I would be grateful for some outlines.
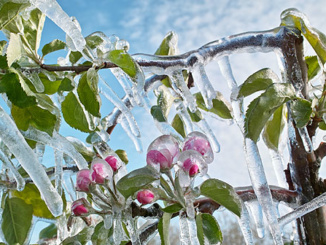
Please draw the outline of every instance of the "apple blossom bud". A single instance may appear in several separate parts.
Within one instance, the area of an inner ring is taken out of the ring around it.
[[[106,161],[97,158],[92,161],[91,168],[91,175],[92,181],[98,184],[103,184],[105,180],[105,179],[109,179],[112,177],[113,173],[112,169],[111,168]]]
[[[182,167],[185,171],[189,173],[189,176],[193,177],[195,175],[199,172],[199,168],[197,164],[196,165],[196,161],[194,161],[190,158],[186,159],[183,163]]]
[[[214,155],[210,144],[206,136],[203,134],[199,132],[192,132],[186,137],[185,142],[183,146],[183,151],[190,150],[194,150],[198,152],[203,156],[207,163],[211,163],[213,161],[214,157]]]
[[[86,169],[85,169],[78,171],[76,181],[76,189],[77,191],[88,192],[89,190],[89,186],[91,183],[90,174],[90,170]]]
[[[111,155],[107,157],[106,156],[105,160],[111,167],[115,173],[117,171],[119,167],[119,163],[117,158],[114,156]]]
[[[154,198],[154,193],[152,191],[148,190],[142,190],[137,193],[137,199],[140,203],[146,205],[144,204],[149,204],[153,202]]]
[[[89,209],[90,205],[86,199],[84,197],[73,202],[71,207],[72,213],[76,216],[87,216],[85,215],[89,214]]]

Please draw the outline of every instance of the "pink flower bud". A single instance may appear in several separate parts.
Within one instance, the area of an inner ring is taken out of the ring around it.
[[[86,216],[89,212],[88,206],[89,207],[91,206],[85,198],[82,198],[73,202],[71,207],[72,213],[76,216]]]
[[[111,156],[106,157],[105,160],[111,167],[112,168],[114,172],[116,172],[120,166],[118,165],[120,165],[117,158],[116,157],[111,155]]]
[[[146,205],[144,204],[149,204],[153,202],[154,198],[154,193],[152,191],[148,190],[142,190],[137,193],[137,199],[140,203]]]
[[[167,170],[171,168],[172,168],[174,159],[179,152],[179,146],[177,141],[172,136],[168,135],[164,135],[159,137],[152,142],[149,147],[148,147],[146,160],[148,165],[150,165],[159,164],[160,166],[161,171]]]
[[[186,137],[185,142],[183,147],[183,151],[190,150],[194,150],[198,152],[203,156],[207,163],[211,163],[213,161],[214,157],[213,150],[212,152],[211,146],[206,136],[203,134],[199,132],[192,132]]]
[[[109,179],[112,177],[113,173],[113,172],[111,168],[106,161],[96,158],[98,159],[94,159],[91,165],[91,175],[92,181],[98,184],[103,184],[105,180],[105,179]]]
[[[189,176],[193,177],[195,175],[199,172],[199,168],[195,161],[190,158],[189,158],[187,159],[183,162],[183,163],[182,167],[185,171],[189,173]]]
[[[76,190],[79,191],[88,192],[89,190],[89,186],[91,183],[90,174],[90,170],[86,169],[82,169],[84,170],[80,170],[77,174],[76,183]]]

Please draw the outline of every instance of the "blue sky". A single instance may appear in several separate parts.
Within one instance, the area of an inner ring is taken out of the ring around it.
[[[325,33],[326,10],[325,5],[326,1],[308,1],[300,0],[292,1],[278,0],[272,1],[264,0],[260,1],[252,0],[243,1],[239,0],[200,1],[196,0],[183,1],[179,0],[172,1],[156,0],[136,0],[132,1],[122,0],[102,0],[94,1],[72,0],[57,0],[63,9],[71,16],[75,16],[81,25],[83,35],[86,36],[96,31],[103,31],[107,36],[114,34],[130,43],[130,53],[154,53],[166,33],[172,30],[179,35],[179,49],[181,53],[196,49],[208,42],[230,35],[250,31],[259,31],[273,28],[278,26],[280,22],[280,14],[285,8],[296,7],[307,15],[313,25]],[[217,154],[214,161],[209,167],[209,172],[212,177],[221,179],[235,186],[242,186],[250,184],[245,164],[240,132],[236,126],[217,120],[213,119],[209,121],[221,145],[221,153]],[[276,63],[275,54],[257,54],[253,55],[241,54],[231,56],[235,76],[239,83],[243,82],[248,76],[259,69],[266,67],[271,67],[279,73]],[[145,166],[145,154],[138,154],[132,144],[120,127],[116,127],[111,137],[110,146],[114,149],[122,148],[126,150],[130,160],[129,169]],[[142,133],[143,148],[145,152],[150,142],[159,135],[150,116],[141,108],[135,108],[133,112]],[[207,65],[208,76],[216,89],[226,94],[227,99],[229,92],[216,63]],[[57,38],[65,41],[65,34],[48,19],[44,28],[44,34],[42,40],[43,45]],[[266,149],[263,145],[260,145],[265,166],[268,173],[268,178],[271,184],[276,184],[275,178]],[[62,133],[66,136],[75,136],[85,140],[85,135],[63,128]],[[110,111],[111,105],[105,101],[102,106],[107,107],[106,111]],[[55,61],[51,58],[45,62],[53,63]],[[325,178],[326,170],[322,169]],[[112,87],[119,89],[116,85]]]

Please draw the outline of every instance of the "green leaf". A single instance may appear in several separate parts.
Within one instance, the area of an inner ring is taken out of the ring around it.
[[[138,70],[135,62],[131,56],[123,50],[111,50],[108,55],[108,59],[113,63],[119,67],[127,74],[132,78],[135,78],[137,74],[137,70]]]
[[[148,185],[152,183],[154,181],[158,179],[156,175],[151,169],[147,167],[142,167],[144,168],[137,169],[129,173],[123,177],[119,180],[116,186],[117,188],[124,197],[127,198],[132,195],[136,192],[144,188]]]
[[[319,122],[318,127],[322,130],[326,130],[326,123],[324,121],[320,121],[322,122]]]
[[[188,114],[189,114],[192,121],[194,122],[198,122],[202,120],[203,118],[203,117],[200,111],[198,110],[197,109],[195,113],[192,113],[187,107]]]
[[[263,139],[268,148],[275,150],[279,149],[278,148],[280,137],[284,127],[286,120],[285,113],[285,109],[284,105],[281,105],[280,107],[276,109],[274,113],[272,118],[266,123],[263,133]]]
[[[212,100],[213,106],[211,109],[207,109],[203,98],[201,94],[199,92],[195,94],[197,106],[201,109],[205,111],[213,113],[224,119],[232,119],[232,108],[230,104],[223,96],[220,92],[217,92],[216,98]]]
[[[258,91],[264,90],[268,87],[273,83],[277,83],[279,80],[278,76],[269,68],[265,68],[256,72],[247,78],[243,84],[239,87],[239,91],[237,97],[239,98],[248,96]]]
[[[69,78],[65,77],[61,82],[59,87],[58,90],[59,91],[70,91],[74,89],[74,84]]]
[[[60,40],[56,39],[52,41],[51,42],[44,45],[42,49],[42,52],[43,56],[44,56],[55,51],[61,50],[65,48],[66,47],[66,43]]]
[[[167,213],[171,213],[172,214],[178,212],[183,208],[181,204],[177,203],[175,203],[173,204],[168,206],[164,208],[162,208],[162,212],[163,211]]]
[[[49,80],[47,76],[45,74],[41,73],[40,72],[39,77],[42,82],[44,86],[44,91],[42,93],[46,94],[51,95],[57,92],[61,84],[61,80],[57,80],[53,81]]]
[[[77,89],[78,95],[81,102],[84,106],[86,110],[94,116],[97,117],[101,117],[100,112],[101,103],[101,99],[99,95],[98,82],[98,76],[97,72],[94,68],[90,68],[88,71],[81,76]]]
[[[114,152],[119,156],[119,158],[126,164],[128,164],[129,161],[126,151],[122,150],[123,149],[119,149]]]
[[[56,225],[52,223],[53,224],[51,224],[40,231],[39,236],[40,241],[42,239],[44,239],[55,238],[57,235],[57,229]]]
[[[86,42],[86,44],[90,47],[88,48],[94,49],[98,47],[101,43],[103,43],[104,40],[100,37],[97,35],[90,35],[85,38]]]
[[[151,107],[151,114],[155,120],[156,119],[159,122],[165,122],[167,121],[163,114],[162,108],[160,106],[156,105],[155,105]]]
[[[36,98],[33,96],[28,96],[26,92],[24,88],[23,90],[24,85],[18,75],[14,73],[9,73],[4,75],[0,81],[0,93],[6,93],[9,100],[15,105],[22,108],[37,104],[36,103]]]
[[[74,93],[70,92],[62,103],[61,106],[63,116],[65,120],[70,126],[83,132],[89,133],[92,132],[92,131],[88,122],[87,117],[87,113],[84,109]]]
[[[112,233],[113,228],[112,228],[109,230],[105,229],[104,224],[104,222],[103,221],[98,224],[97,224],[95,228],[92,236],[91,239],[93,245],[104,245],[108,244],[108,236],[109,238],[111,231]]]
[[[0,42],[0,54],[2,54],[5,47],[7,43],[7,41],[3,40],[1,41]]]
[[[323,64],[326,62],[326,47],[325,36],[321,32],[310,26],[310,23],[306,23],[306,18],[302,18],[300,17],[304,16],[301,12],[296,9],[292,8],[289,9],[285,10],[284,10],[281,15],[281,25],[283,26],[287,26],[294,27],[300,30],[301,32],[310,44],[317,54],[321,60]]]
[[[304,58],[307,65],[308,71],[308,81],[315,77],[318,73],[320,71],[320,67],[319,65],[317,56],[308,56]]]
[[[172,31],[171,31],[167,33],[160,45],[158,49],[156,50],[155,55],[175,55],[177,52],[177,46],[178,38],[176,33]]]
[[[7,1],[1,6],[0,11],[0,30],[1,30],[7,26],[12,20],[16,18],[16,17],[19,13],[30,5],[29,3],[16,3],[11,1]]]
[[[71,51],[73,52],[70,52],[69,56],[69,60],[72,64],[76,64],[82,57],[82,54],[80,52],[76,51]]]
[[[172,215],[173,214],[168,213],[164,213],[162,217],[159,221],[158,225],[158,229],[161,240],[161,244],[164,245],[168,245],[170,244],[169,237],[169,232],[170,222]]]
[[[307,100],[299,98],[296,99],[298,100],[293,101],[291,105],[292,113],[292,115],[297,127],[301,128],[308,124],[308,123],[310,120],[311,112],[312,114],[311,102]]]
[[[50,219],[54,219],[54,217],[48,209],[46,204],[41,197],[39,190],[37,188],[34,184],[28,184],[30,183],[26,184],[24,190],[20,192],[16,190],[12,192],[12,195],[21,199],[26,203],[32,205],[33,209],[33,215],[41,218]]]
[[[13,104],[11,111],[11,113],[15,121],[18,128],[24,131],[25,131],[30,127],[28,126],[32,126],[38,129],[47,133],[51,136],[55,128],[57,121],[57,119],[55,115],[54,115],[49,111],[40,107],[37,105],[31,106],[24,108],[20,108],[14,105]]]
[[[2,215],[2,231],[6,240],[8,244],[23,244],[26,239],[32,223],[32,217],[33,209],[32,205],[26,204],[22,199],[14,197],[15,198],[7,198],[5,201],[5,206]]]
[[[235,214],[240,217],[241,213],[241,202],[240,198],[236,193],[232,186],[220,180],[216,179],[209,179],[202,183],[200,187],[201,194],[209,198],[223,206],[227,209]]]
[[[20,37],[18,34],[10,33],[9,46],[8,44],[7,53],[7,62],[9,67],[16,61],[20,59],[22,54],[21,46],[22,46],[21,42]]]
[[[174,197],[174,194],[170,186],[166,180],[161,176],[160,179],[160,184],[162,188],[163,186],[163,188],[167,194],[171,197]]]
[[[250,103],[246,112],[245,123],[245,129],[246,137],[251,139],[256,142],[257,142],[259,136],[268,119],[269,119],[276,109],[286,102],[290,100],[295,98],[295,92],[293,87],[291,84],[280,83],[276,84],[273,84],[266,89],[266,91]]]
[[[86,245],[89,240],[91,239],[94,229],[94,228],[90,226],[84,228],[77,234],[71,237],[67,237],[64,241],[62,241],[61,245],[72,245],[76,244],[77,241],[78,243],[79,244]]]
[[[186,135],[183,122],[178,114],[176,114],[172,121],[171,125],[182,137],[186,137]]]
[[[8,69],[7,58],[5,54],[5,56],[1,56],[0,54],[0,69]]]
[[[211,244],[218,244],[223,242],[223,238],[222,233],[217,221],[216,220],[212,215],[205,213],[201,213],[196,216],[197,233],[198,237],[200,241],[200,244],[205,244],[204,241],[204,236],[206,237],[210,245]]]
[[[166,86],[162,85],[156,90],[157,92],[157,105],[161,107],[162,109],[163,114],[165,118],[168,118],[169,113],[175,99],[174,97]]]

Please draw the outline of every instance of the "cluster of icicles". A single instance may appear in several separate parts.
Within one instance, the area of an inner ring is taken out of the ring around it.
[[[187,134],[193,131],[196,125],[207,135],[215,152],[219,152],[219,143],[204,118],[198,123],[192,122],[187,111],[188,107],[192,113],[197,110],[196,101],[184,81],[182,70],[192,71],[196,85],[202,94],[207,109],[212,108],[212,101],[215,97],[216,93],[205,72],[205,63],[218,58],[219,66],[234,96],[237,92],[238,86],[233,76],[227,55],[238,52],[237,48],[227,50],[223,49],[225,42],[236,42],[250,37],[250,33],[240,35],[232,39],[224,39],[205,45],[198,51],[189,52],[188,56],[180,55],[178,59],[171,60],[149,55],[135,55],[134,59],[139,62],[160,64],[148,66],[143,72],[141,66],[136,78],[132,79],[119,68],[110,69],[125,91],[126,96],[121,100],[105,81],[101,81],[102,89],[100,93],[116,106],[113,112],[101,121],[104,129],[118,122],[126,132],[135,145],[138,152],[143,150],[139,139],[140,135],[138,127],[130,109],[135,106],[143,106],[149,111],[151,107],[147,94],[148,90],[155,88],[154,84],[146,84],[145,72],[149,75],[167,75],[171,82],[173,95],[181,98],[177,105],[177,112],[184,123]],[[3,163],[3,169],[9,169],[16,183],[18,191],[24,189],[25,181],[18,172],[11,158],[13,153],[20,165],[24,168],[40,191],[43,198],[54,216],[60,216],[63,211],[63,203],[60,195],[64,186],[72,200],[76,200],[76,194],[73,187],[72,180],[63,173],[64,162],[68,165],[77,165],[79,169],[88,168],[88,164],[75,147],[80,147],[91,152],[91,148],[84,145],[76,139],[63,137],[58,132],[54,132],[52,137],[44,132],[31,128],[23,132],[19,131],[11,117],[0,107],[0,130],[1,134],[0,159]],[[280,218],[272,198],[256,143],[245,137],[243,132],[244,118],[241,98],[237,99],[232,96],[231,101],[234,116],[234,120],[238,125],[244,137],[246,158],[249,172],[258,202],[246,203],[256,222],[259,236],[264,236],[262,216],[265,215],[275,244],[283,244],[281,227],[310,211],[326,204],[326,196],[322,195],[316,199]],[[85,46],[86,42],[76,21],[68,16],[61,8],[55,0],[30,0],[31,4],[40,10],[67,34],[67,43],[70,49],[80,51],[86,58],[99,63],[104,61]],[[55,156],[55,188],[41,165],[45,145],[53,147]],[[93,33],[103,40],[101,48],[104,53],[114,49],[128,49],[128,43],[115,37],[107,37],[102,33]],[[239,221],[247,244],[253,244],[253,242],[246,205],[243,205],[243,212]],[[177,140],[182,141],[183,137],[172,128],[168,123],[155,121],[157,127],[162,133],[174,136]],[[263,46],[256,46],[248,47],[248,43],[243,49],[253,52],[267,52],[274,51],[275,47]],[[282,169],[282,154],[278,152],[271,152],[273,162],[277,169]],[[307,136],[306,128],[300,132],[308,151],[313,149],[312,144]],[[94,144],[107,141],[108,137],[104,130],[94,140]],[[24,138],[36,141],[37,145],[35,152],[29,147]],[[283,174],[278,172],[279,185],[285,187]],[[262,43],[268,44],[268,35],[262,34]],[[218,50],[221,46],[221,52],[214,52],[214,47]],[[184,243],[193,244],[183,238]],[[164,65],[174,63],[174,65]],[[152,81],[149,77],[148,81]]]

